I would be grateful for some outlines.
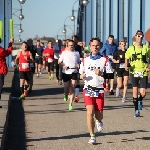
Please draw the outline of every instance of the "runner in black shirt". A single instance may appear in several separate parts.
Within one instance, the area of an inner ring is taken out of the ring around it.
[[[129,71],[126,71],[125,68],[125,58],[126,48],[125,50],[126,42],[123,40],[122,39],[119,43],[120,50],[116,51],[113,57],[113,61],[115,64],[114,69],[116,69],[117,77],[117,84],[116,93],[116,97],[119,97],[120,95],[120,88],[122,88],[123,83],[124,85],[123,95],[122,102],[124,102],[126,101],[126,97],[127,87],[129,76]]]

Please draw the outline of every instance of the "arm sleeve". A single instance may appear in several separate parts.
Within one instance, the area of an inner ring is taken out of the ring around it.
[[[12,43],[9,43],[9,45],[6,51],[4,48],[0,47],[0,55],[1,57],[5,57],[9,56],[12,52]]]

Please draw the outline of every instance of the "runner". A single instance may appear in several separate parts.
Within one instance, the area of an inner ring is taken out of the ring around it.
[[[6,57],[10,55],[12,52],[13,46],[12,48],[12,43],[14,43],[14,39],[10,39],[10,42],[8,46],[8,49],[6,50],[0,46],[0,101],[1,101],[2,87],[3,89],[5,75],[7,74],[8,70],[6,61]],[[0,104],[0,108],[2,108],[1,102]]]
[[[47,49],[46,47],[43,53],[44,58],[45,56],[46,66],[48,67],[48,71],[49,79],[52,80],[54,79],[54,53],[53,44],[51,40],[49,40],[48,43]]]
[[[41,40],[37,40],[36,46],[37,50],[37,52],[35,58],[35,65],[37,77],[39,77],[39,74],[41,74],[42,64],[42,54],[44,49],[43,48],[42,46],[41,48],[40,41]]]
[[[67,39],[62,41],[62,45],[61,49],[60,54],[61,55],[63,51],[67,49],[68,45],[68,40],[70,39]],[[59,76],[60,74],[59,79],[59,84],[62,85],[62,66],[63,65],[59,64]]]
[[[79,53],[76,51],[74,51],[74,42],[73,40],[69,40],[67,44],[68,44],[68,48],[64,51],[62,53],[60,56],[59,60],[59,64],[60,62],[63,68],[62,72],[62,76],[64,84],[64,101],[67,101],[68,99],[68,94],[70,93],[70,95],[69,110],[73,110],[73,108],[72,104],[74,99],[75,93],[75,89],[77,78],[78,73],[77,69],[79,69],[80,57]],[[70,89],[70,92],[69,91]]]
[[[83,52],[83,47],[82,47],[78,44],[79,40],[79,37],[77,35],[73,35],[72,38],[73,42],[74,40],[75,46],[75,51],[79,52],[81,61],[83,57],[83,53],[82,50]],[[78,74],[78,76],[75,89],[75,102],[78,102],[79,101],[79,97],[80,83],[80,74]]]
[[[108,38],[108,42],[105,43],[101,49],[100,52],[101,55],[108,56],[110,60],[111,62],[113,57],[113,56],[116,51],[118,50],[118,46],[114,43],[114,37],[113,35],[109,35]],[[106,86],[105,91],[108,92],[108,81],[110,84],[110,88],[109,93],[110,95],[114,95],[113,89],[114,83],[114,71],[111,71],[105,75],[106,79]]]
[[[59,78],[59,66],[58,61],[61,48],[62,42],[61,44],[61,40],[58,40],[58,44],[54,46],[54,61],[56,73],[56,81],[58,85],[59,85],[63,83],[59,83],[61,82]]]
[[[25,96],[27,96],[27,91],[29,86],[30,76],[31,69],[30,66],[30,62],[33,62],[34,60],[30,51],[27,50],[27,42],[23,41],[25,42],[22,42],[21,47],[21,51],[19,51],[16,57],[15,62],[16,64],[19,63],[19,67],[20,83],[20,88],[21,94],[20,99],[25,99]]]
[[[112,60],[115,64],[115,68],[113,69],[116,69],[117,77],[117,81],[116,96],[117,97],[121,96],[120,93],[120,89],[121,89],[123,84],[124,84],[124,88],[123,93],[122,102],[126,102],[126,98],[127,88],[129,76],[129,71],[126,71],[125,68],[125,55],[126,51],[125,46],[126,48],[126,44],[125,40],[121,40],[119,43],[120,50],[116,51],[114,55]]]
[[[133,101],[135,108],[135,113],[134,117],[139,117],[140,115],[140,110],[142,110],[142,105],[143,107],[142,101],[143,99],[146,95],[146,90],[148,82],[148,73],[150,70],[150,62],[147,62],[147,58],[150,58],[150,50],[147,45],[143,45],[142,42],[142,40],[144,36],[143,32],[140,30],[139,29],[136,33],[135,37],[136,41],[134,45],[132,45],[128,48],[126,53],[125,56],[125,68],[128,72],[130,66],[130,77],[133,89]],[[140,89],[139,91],[140,95],[138,98],[138,84],[140,81]],[[130,65],[129,63],[130,60]]]
[[[90,134],[91,137],[88,143],[90,144],[94,144],[96,143],[96,139],[94,129],[95,123],[94,118],[95,116],[96,121],[96,125],[97,129],[99,132],[103,130],[103,121],[102,123],[103,116],[104,98],[105,98],[104,93],[104,82],[103,71],[106,65],[111,66],[111,65],[108,60],[108,58],[104,57],[99,53],[100,47],[100,39],[98,38],[92,38],[89,43],[91,51],[90,56],[86,57],[80,66],[80,71],[79,71],[81,75],[80,76],[83,80],[84,78],[84,85],[83,96],[85,104],[87,111],[87,124]]]
[[[34,80],[33,82],[33,78],[35,71],[35,63],[33,62],[31,63],[30,64],[31,69],[30,76],[29,89],[29,93],[33,92],[32,91],[33,84]],[[28,46],[27,50],[29,50],[32,55],[32,56],[35,61],[35,57],[37,50],[36,52],[36,48],[33,44],[33,40],[32,39],[28,39],[27,42]]]

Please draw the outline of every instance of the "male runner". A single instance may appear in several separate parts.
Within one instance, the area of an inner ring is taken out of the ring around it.
[[[48,68],[48,70],[49,80],[53,80],[54,78],[54,53],[53,44],[51,40],[48,41],[48,46],[44,49],[43,56],[45,57],[46,65]]]
[[[83,96],[85,104],[87,111],[87,124],[90,134],[91,137],[88,143],[91,144],[95,144],[96,142],[95,134],[94,129],[95,124],[94,117],[96,118],[96,125],[97,129],[99,132],[102,131],[103,127],[103,123],[102,121],[103,117],[104,99],[104,82],[103,71],[106,65],[109,66],[111,66],[107,57],[103,57],[99,52],[100,48],[100,39],[98,38],[92,38],[89,43],[91,51],[90,55],[87,57],[83,59],[85,60],[81,63],[79,72],[80,72],[81,75],[80,76],[83,80],[84,78],[84,85]]]
[[[25,42],[22,42],[21,47],[21,51],[19,51],[17,55],[15,60],[15,64],[19,63],[19,67],[20,83],[20,88],[21,94],[20,98],[23,99],[25,99],[26,94],[27,96],[27,91],[29,86],[30,76],[31,70],[30,66],[30,62],[33,62],[34,60],[30,51],[27,50],[27,42],[23,41]]]
[[[113,57],[113,56],[116,51],[118,50],[118,46],[114,43],[114,37],[113,35],[109,35],[108,37],[108,41],[104,44],[100,51],[100,54],[104,56],[108,56],[110,60],[111,62]],[[114,81],[114,71],[112,72],[106,73],[105,78],[106,76],[106,86],[105,90],[107,93],[108,89],[108,80],[110,83],[110,89],[109,93],[110,95],[114,95],[113,89]]]
[[[76,83],[78,72],[80,60],[80,57],[79,52],[75,51],[74,48],[74,41],[72,40],[68,40],[67,46],[69,47],[64,51],[62,53],[60,56],[59,60],[59,64],[60,62],[63,68],[62,72],[62,76],[64,84],[64,101],[67,101],[68,99],[68,94],[70,93],[70,97],[69,110],[73,110],[73,108],[72,104],[74,99],[75,93],[75,89]],[[70,92],[69,91],[70,89]]]
[[[127,71],[130,70],[130,76],[131,81],[133,89],[133,101],[135,109],[135,113],[134,117],[139,117],[140,115],[140,110],[142,110],[142,105],[143,107],[142,101],[145,96],[146,96],[146,90],[148,82],[148,73],[150,70],[150,63],[148,59],[146,58],[150,58],[150,50],[147,45],[142,44],[142,40],[144,36],[143,32],[140,30],[138,30],[135,35],[135,37],[136,41],[134,45],[132,45],[128,48],[126,53],[125,56],[125,68]],[[138,98],[138,84],[140,81],[140,92],[139,90],[140,95]],[[130,65],[129,63],[130,60]],[[130,69],[129,68],[130,66]]]

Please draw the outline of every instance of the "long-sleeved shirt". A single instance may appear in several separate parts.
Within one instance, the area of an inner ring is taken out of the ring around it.
[[[9,43],[8,49],[6,50],[0,46],[0,74],[7,74],[8,71],[6,61],[6,57],[10,55],[12,52],[12,43]]]

